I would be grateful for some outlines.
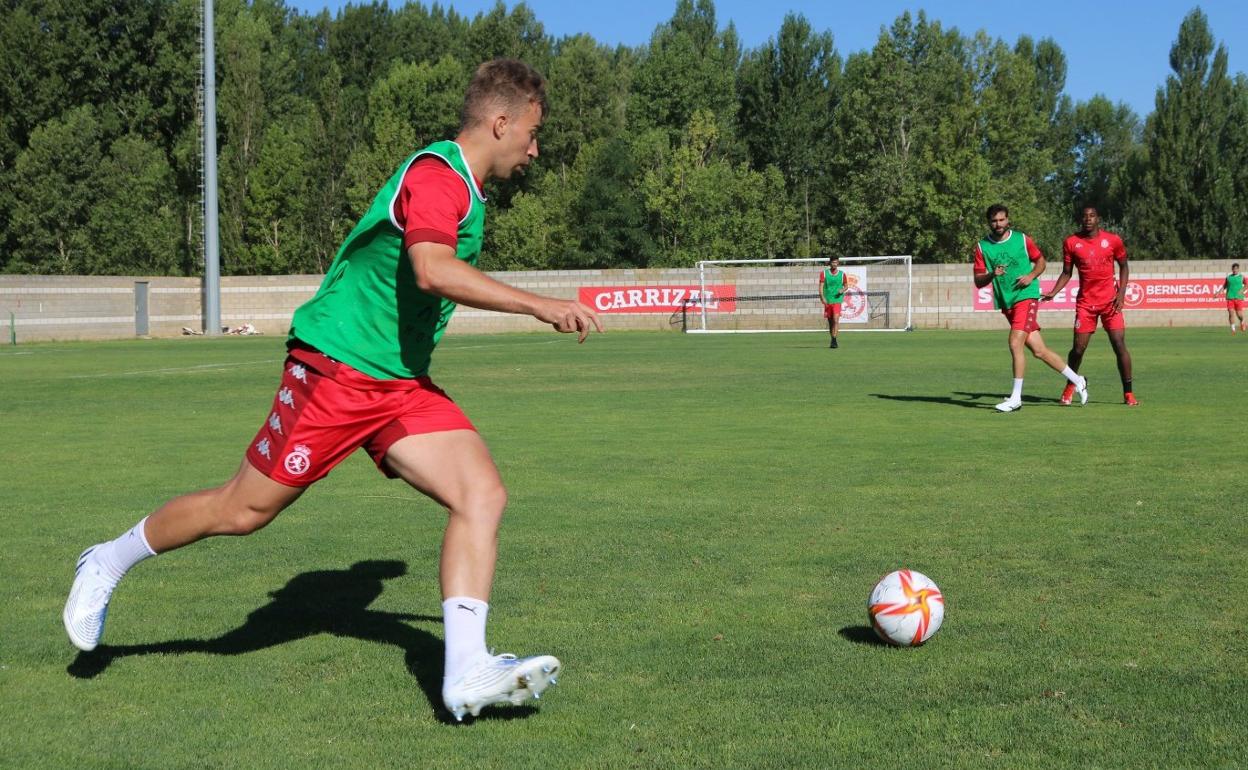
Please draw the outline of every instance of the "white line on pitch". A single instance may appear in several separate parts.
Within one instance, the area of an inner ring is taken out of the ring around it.
[[[117,377],[150,374],[160,374],[209,370],[261,364],[272,364],[280,362],[284,359],[267,359],[263,360],[240,362],[229,362],[197,365],[182,367],[176,367],[148,370],[137,370],[122,372],[113,372],[93,374],[71,375],[67,378],[73,379]]]

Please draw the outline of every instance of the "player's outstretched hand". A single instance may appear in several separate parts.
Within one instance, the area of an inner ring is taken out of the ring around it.
[[[551,299],[537,314],[537,319],[551,324],[556,331],[563,333],[577,333],[579,343],[583,343],[592,330],[603,331],[599,317],[592,309],[576,301]]]
[[[1055,296],[1054,292],[1049,292],[1041,294],[1040,301],[1045,302],[1052,301]]]

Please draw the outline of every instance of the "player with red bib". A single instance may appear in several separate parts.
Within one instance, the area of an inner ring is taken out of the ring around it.
[[[1129,275],[1127,253],[1122,240],[1118,235],[1101,229],[1098,209],[1091,204],[1080,207],[1080,230],[1066,238],[1063,245],[1063,270],[1052,289],[1042,296],[1042,301],[1050,301],[1069,283],[1076,267],[1080,273],[1072,347],[1066,360],[1073,370],[1078,371],[1088,344],[1099,320],[1108,337],[1116,358],[1126,406],[1138,406],[1139,402],[1133,394],[1132,361],[1125,340],[1125,318],[1122,312]],[[1061,395],[1061,404],[1068,405],[1072,403],[1074,388],[1069,384]],[[1115,281],[1115,264],[1119,273]]]

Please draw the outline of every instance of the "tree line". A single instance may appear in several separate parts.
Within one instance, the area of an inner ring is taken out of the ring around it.
[[[414,149],[456,133],[461,95],[477,62],[502,55],[523,58],[548,76],[551,110],[539,138],[541,157],[525,177],[493,185],[482,268],[494,270],[690,266],[697,260],[912,253],[921,262],[966,262],[989,203],[1006,202],[1015,222],[1054,255],[1081,201],[1098,205],[1106,226],[1123,234],[1133,257],[1170,259],[1248,257],[1248,77],[1228,72],[1227,56],[1198,7],[1183,19],[1169,55],[1170,71],[1147,118],[1102,94],[1078,103],[1065,94],[1066,58],[1056,41],[1021,37],[1013,43],[946,27],[923,13],[904,14],[882,29],[872,49],[841,56],[832,36],[792,13],[764,45],[744,50],[733,24],[719,25],[712,0],[681,0],[643,47],[606,46],[583,34],[553,39],[525,4],[467,17],[439,5],[350,4],[334,15],[298,13],[278,0],[217,0],[215,18],[221,263],[223,274],[321,273],[379,186]],[[201,272],[200,0],[4,0],[0,20],[0,273],[193,275]]]

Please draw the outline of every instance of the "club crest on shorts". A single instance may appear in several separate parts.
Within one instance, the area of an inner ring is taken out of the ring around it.
[[[297,444],[286,456],[284,460],[284,466],[287,472],[294,476],[298,476],[305,473],[310,469],[311,465],[310,457],[311,453],[311,449],[303,444]]]

